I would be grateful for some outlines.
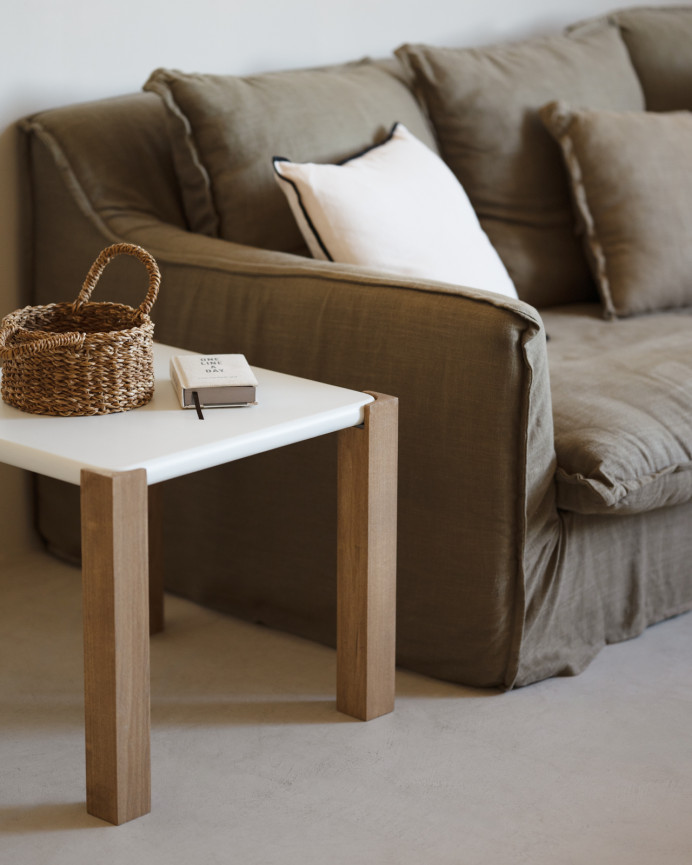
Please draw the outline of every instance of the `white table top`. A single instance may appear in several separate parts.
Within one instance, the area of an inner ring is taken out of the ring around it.
[[[121,471],[144,467],[151,484],[357,425],[363,421],[365,405],[373,401],[370,395],[254,367],[259,384],[257,391],[258,405],[241,408],[204,409],[204,421],[199,419],[194,409],[181,409],[169,377],[168,367],[170,355],[191,353],[178,348],[155,344],[156,389],[152,401],[146,406],[123,413],[81,417],[53,417],[28,414],[0,402],[0,461],[79,485],[81,468]]]

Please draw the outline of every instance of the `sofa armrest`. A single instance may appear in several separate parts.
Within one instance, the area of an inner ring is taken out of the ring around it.
[[[46,303],[74,298],[92,260],[106,244],[121,240],[139,243],[157,257],[164,279],[153,313],[158,340],[203,352],[240,351],[254,364],[347,387],[390,393],[400,399],[398,598],[398,659],[405,667],[467,684],[511,687],[516,678],[526,610],[549,588],[544,578],[560,548],[554,497],[554,449],[546,348],[541,318],[531,306],[489,293],[405,279],[352,267],[250,248],[192,234],[159,218],[133,198],[98,209],[84,177],[76,172],[55,117],[48,140],[33,123],[23,138],[30,174],[31,226],[26,284],[27,302]],[[169,484],[167,499],[167,585],[194,599],[327,642],[333,637],[336,454],[332,436]],[[139,263],[121,258],[104,272],[95,299],[139,304],[144,292]],[[53,496],[52,518],[61,524],[47,532],[47,511],[38,508],[44,537],[64,535],[66,490],[46,491],[43,502]],[[204,537],[203,579],[197,552],[183,541],[193,535]],[[230,525],[244,537],[231,556],[226,553]],[[79,521],[70,531],[77,547]]]
[[[537,311],[526,304],[485,292],[388,276],[353,267],[259,250],[187,233],[152,221],[128,219],[123,237],[146,246],[158,260],[164,280],[155,313],[157,340],[204,352],[240,351],[254,364],[355,389],[374,389],[400,398],[399,621],[404,630],[415,617],[419,643],[436,647],[429,662],[439,670],[440,645],[448,646],[451,678],[459,680],[457,659],[461,653],[476,668],[465,671],[465,681],[510,686],[515,675],[528,579],[555,547],[554,456],[551,405],[544,331]],[[456,612],[456,627],[420,616],[422,608],[442,591]],[[477,659],[467,651],[475,636],[479,650]],[[463,639],[465,651],[457,654],[452,646]]]

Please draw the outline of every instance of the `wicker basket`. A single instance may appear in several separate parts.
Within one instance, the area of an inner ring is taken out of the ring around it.
[[[124,242],[104,249],[93,264],[75,301],[21,309],[6,316],[0,324],[0,358],[3,362],[1,395],[5,402],[21,410],[37,414],[67,416],[104,414],[124,411],[144,405],[151,400],[154,390],[153,352],[153,323],[148,315],[156,299],[161,275],[153,257],[141,247]],[[149,278],[148,292],[138,309],[122,304],[90,301],[91,294],[107,264],[115,257],[122,254],[133,255],[145,264]]]

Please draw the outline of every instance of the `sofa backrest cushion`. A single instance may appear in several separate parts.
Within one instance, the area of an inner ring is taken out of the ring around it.
[[[402,122],[415,136],[437,149],[430,128],[405,79],[404,73],[397,61],[362,61],[337,66],[272,73],[246,77],[194,74],[156,69],[144,87],[161,95],[168,110],[169,131],[191,231],[253,246],[283,251],[305,250],[305,245],[287,202],[274,180],[272,157],[288,153],[297,161],[338,162],[386,138],[395,122]]]
[[[647,109],[654,111],[692,109],[692,5],[658,7],[636,7],[613,13],[600,20],[603,27],[613,24],[618,26],[643,89]],[[594,20],[572,26],[570,30],[574,35],[581,29],[594,27]]]
[[[688,111],[664,112],[616,112],[574,108],[555,101],[543,108],[541,114],[546,126],[561,146],[590,260],[606,316],[615,317],[692,306],[692,163],[692,114]]]
[[[521,299],[540,307],[596,298],[595,288],[580,241],[575,235],[568,183],[559,149],[542,125],[537,111],[550,100],[562,99],[576,105],[619,110],[641,110],[644,106],[642,90],[617,28],[593,26],[573,35],[555,35],[484,48],[454,49],[407,44],[397,51],[398,56],[411,66],[437,136],[440,152],[466,190],[485,230],[506,265]]]
[[[165,135],[166,119],[160,101],[150,94],[136,93],[46,110],[19,123],[28,140],[38,139],[51,155],[66,185],[84,213],[94,224],[100,226],[112,216],[129,212],[149,215],[171,224],[185,227],[185,221],[169,144]],[[103,232],[108,237],[108,227]]]

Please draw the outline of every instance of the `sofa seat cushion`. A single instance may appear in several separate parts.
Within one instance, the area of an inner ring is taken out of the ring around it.
[[[559,508],[582,513],[637,513],[692,500],[692,310],[609,322],[603,320],[598,306],[590,304],[544,310],[543,317],[549,339],[548,344],[557,467],[556,475]]]

